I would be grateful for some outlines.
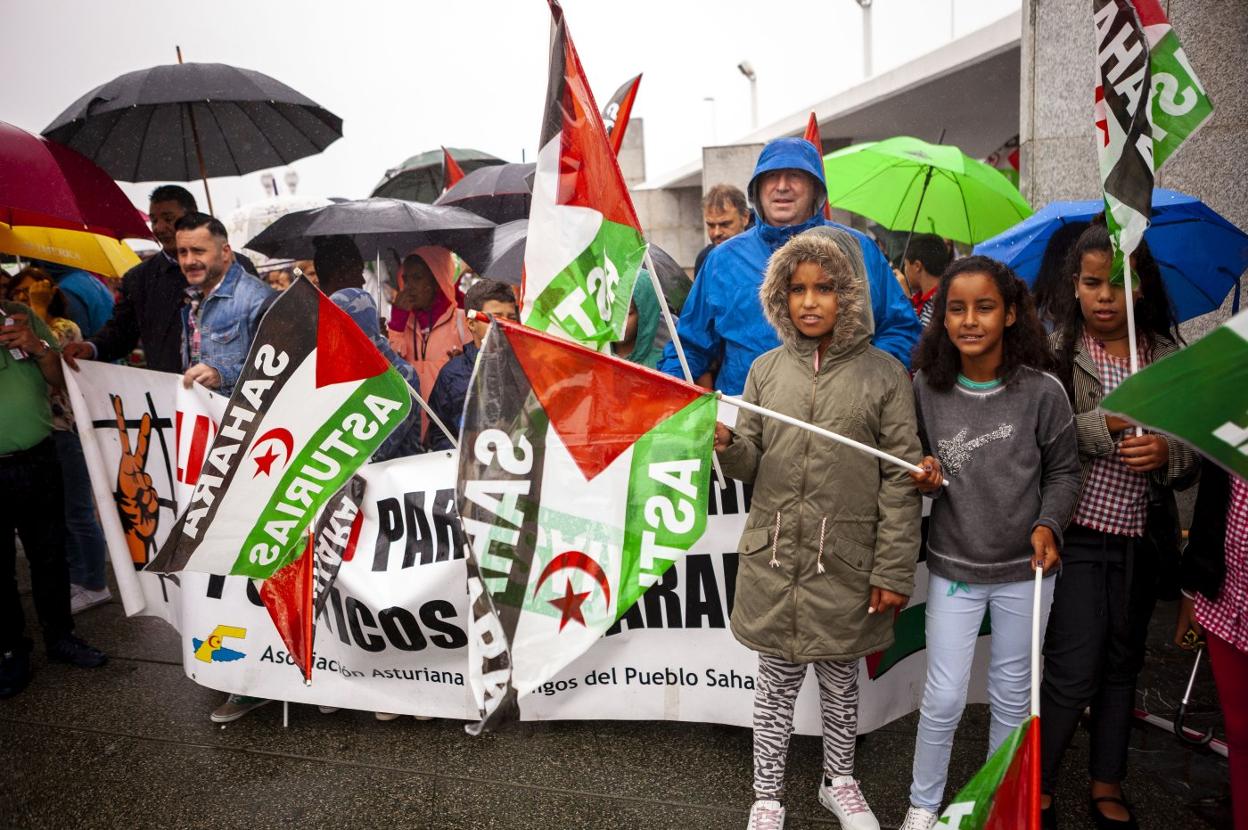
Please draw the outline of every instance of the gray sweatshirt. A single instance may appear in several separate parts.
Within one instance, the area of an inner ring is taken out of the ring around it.
[[[1077,504],[1082,484],[1072,410],[1061,383],[1052,375],[1023,367],[1013,382],[987,391],[973,391],[956,384],[948,393],[934,390],[919,371],[914,380],[921,439],[925,453],[939,458],[948,485],[937,491],[931,512],[926,560],[930,571],[949,580],[973,583],[995,583],[1026,580],[1032,578],[1030,533],[1040,524],[1052,529],[1060,550],[1063,530]]]

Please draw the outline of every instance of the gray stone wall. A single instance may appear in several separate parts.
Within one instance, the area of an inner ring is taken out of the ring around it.
[[[1100,195],[1092,106],[1094,82],[1094,37],[1089,0],[1025,0],[1021,41],[1020,106],[1021,183],[1022,194],[1037,208],[1055,199],[1095,199]],[[1248,63],[1242,56],[1248,41],[1248,0],[1167,0],[1164,7],[1194,69],[1214,103],[1215,111],[1198,133],[1182,146],[1157,175],[1157,185],[1195,195],[1241,228],[1248,229]],[[1219,312],[1184,325],[1184,336],[1197,337],[1229,316],[1230,299]],[[1248,284],[1241,277],[1241,291],[1248,292]]]
[[[696,187],[683,188],[633,190],[632,195],[642,229],[647,239],[662,248],[690,273],[697,253],[706,243],[703,231],[701,208],[701,190]]]

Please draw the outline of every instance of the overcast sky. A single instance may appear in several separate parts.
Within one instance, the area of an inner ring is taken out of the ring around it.
[[[189,61],[226,63],[263,72],[297,89],[344,119],[344,137],[320,155],[295,162],[301,195],[366,197],[386,170],[412,155],[442,145],[477,148],[512,161],[534,158],[546,85],[549,14],[543,0],[350,0],[226,0],[192,4],[136,0],[96,3],[72,0],[2,1],[7,34],[2,47],[9,75],[0,88],[0,119],[38,133],[80,95],[124,72],[175,61],[175,44]],[[627,77],[645,73],[632,116],[644,119],[647,172],[653,177],[698,158],[703,144],[727,144],[750,130],[749,84],[735,67],[747,58],[757,71],[761,125],[857,84],[862,78],[862,14],[855,0],[563,0],[568,24],[600,106]],[[880,73],[1017,10],[1020,0],[873,0],[874,72]],[[258,172],[245,177],[210,179],[218,214],[264,196]],[[122,186],[144,210],[151,184]]]

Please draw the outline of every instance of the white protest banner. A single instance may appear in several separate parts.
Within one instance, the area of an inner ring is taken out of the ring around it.
[[[344,562],[319,620],[311,686],[305,686],[249,579],[184,572],[172,577],[136,571],[135,555],[156,550],[186,497],[225,400],[201,389],[181,390],[179,376],[84,361],[80,372],[68,372],[73,404],[125,612],[162,617],[181,632],[184,668],[189,678],[212,689],[297,702],[468,720],[478,717],[467,687],[469,621],[462,542],[452,509],[458,460],[452,452],[435,453],[365,466],[364,519],[353,555]],[[736,576],[736,549],[748,510],[748,489],[730,480],[726,490],[714,489],[705,536],[591,649],[521,704],[521,719],[676,720],[750,726],[757,656],[737,642],[727,628]],[[926,667],[921,641],[927,572],[921,564],[915,596],[898,621],[898,648],[890,658],[862,661],[859,731],[868,732],[919,707]],[[798,699],[796,730],[802,734],[819,734],[816,685],[809,682]],[[971,690],[972,702],[983,702],[986,640],[981,639]],[[128,436],[122,443],[118,407]]]

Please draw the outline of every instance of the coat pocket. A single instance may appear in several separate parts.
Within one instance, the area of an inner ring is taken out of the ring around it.
[[[232,326],[228,326],[211,330],[207,332],[208,338],[216,343],[223,345],[227,345],[233,342],[238,337],[240,325],[237,321]]]
[[[744,530],[739,543],[737,551],[740,555],[748,556],[770,549],[771,537],[771,528],[765,527]]]
[[[863,573],[868,572],[872,569],[874,562],[874,548],[841,536],[834,536],[829,537],[825,550],[830,549],[834,558],[855,571]]]

